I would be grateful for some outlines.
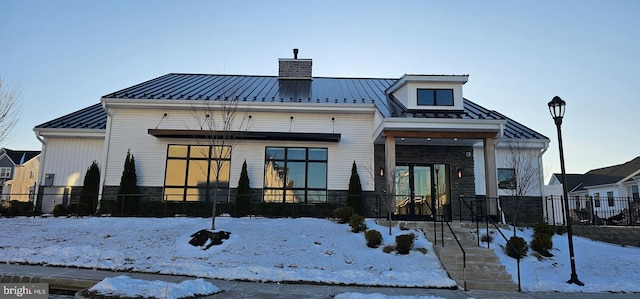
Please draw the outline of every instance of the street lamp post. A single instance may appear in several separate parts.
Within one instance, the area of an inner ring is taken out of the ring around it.
[[[558,138],[560,159],[562,182],[563,188],[564,206],[567,230],[570,259],[571,269],[571,277],[566,283],[573,283],[580,286],[584,286],[584,283],[579,280],[576,271],[572,233],[572,222],[569,210],[567,186],[562,139],[561,128],[562,121],[565,111],[566,102],[556,95],[548,104],[549,110],[553,118],[556,125]]]

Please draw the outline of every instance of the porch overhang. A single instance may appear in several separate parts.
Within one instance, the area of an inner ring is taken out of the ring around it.
[[[341,137],[341,133],[315,133],[283,132],[242,131],[226,131],[204,130],[182,130],[160,129],[148,129],[148,134],[160,138],[198,138],[221,139],[234,139],[257,140],[286,141],[328,142],[339,142]]]

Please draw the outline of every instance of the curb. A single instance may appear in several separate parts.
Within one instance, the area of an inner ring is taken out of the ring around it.
[[[72,278],[50,277],[35,277],[31,276],[9,275],[0,275],[0,282],[5,283],[48,283],[50,289],[56,289],[78,291],[89,288],[99,282],[95,280],[79,279]]]

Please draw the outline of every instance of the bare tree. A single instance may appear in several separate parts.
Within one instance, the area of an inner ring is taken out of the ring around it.
[[[504,190],[514,200],[512,210],[514,230],[514,236],[517,224],[517,220],[523,201],[523,197],[529,196],[538,188],[540,188],[541,172],[539,161],[540,152],[533,147],[527,139],[523,138],[507,140],[508,144],[507,153],[505,160],[505,165],[507,169],[513,169],[515,173],[513,179],[501,182],[500,188]]]
[[[370,176],[374,183],[374,187],[378,197],[381,201],[382,207],[386,213],[388,224],[388,234],[392,236],[392,215],[395,211],[395,189],[396,179],[397,175],[395,169],[385,172],[382,168],[378,172],[368,167],[365,167]],[[378,176],[380,176],[383,183],[381,186],[375,184],[376,178]]]
[[[208,168],[203,168],[202,170],[207,178],[206,199],[210,198],[210,184],[213,180],[213,191],[212,218],[211,229],[215,231],[215,223],[220,186],[220,179],[224,178],[228,179],[232,149],[240,140],[248,128],[251,117],[248,115],[247,110],[240,109],[238,100],[225,99],[224,100],[206,101],[199,101],[192,104],[193,110],[192,114],[197,123],[200,127],[202,134],[198,134],[194,137],[197,143],[204,146],[198,147],[202,151],[207,151],[201,153],[204,157],[208,157]]]
[[[13,129],[17,123],[20,115],[21,107],[19,101],[21,94],[20,88],[12,84],[8,84],[4,78],[0,76],[0,145],[8,141],[12,136]]]

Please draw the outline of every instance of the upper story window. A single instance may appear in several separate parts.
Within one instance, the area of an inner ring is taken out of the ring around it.
[[[417,89],[417,105],[422,106],[454,106],[454,96],[453,89]]]
[[[0,167],[0,178],[10,178],[11,174],[11,168],[9,167]]]

